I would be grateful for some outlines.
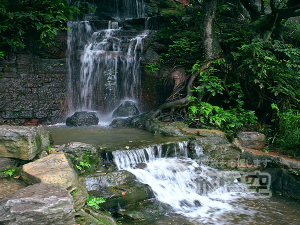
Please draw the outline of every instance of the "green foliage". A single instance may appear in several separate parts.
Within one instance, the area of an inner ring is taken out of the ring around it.
[[[179,17],[174,17],[168,18],[169,22],[168,25],[158,31],[156,41],[167,46],[168,46],[168,50],[163,53],[164,54],[169,55],[168,59],[164,62],[169,62],[173,64],[174,59],[179,59],[183,61],[182,62],[186,61],[184,59],[188,60],[193,63],[194,58],[202,59],[204,57],[203,50],[203,46],[201,38],[200,29],[195,29],[197,21],[191,18],[189,14],[186,15],[183,15]],[[182,16],[185,16],[191,19],[183,20]],[[186,13],[186,10],[182,10],[183,13]]]
[[[73,196],[75,196],[78,190],[76,189],[70,192],[72,193],[69,193]]]
[[[244,96],[241,87],[239,83],[232,83],[227,85],[227,87],[230,91],[229,92],[229,98],[222,101],[228,104],[227,109],[221,106],[213,105],[207,102],[200,101],[194,96],[189,96],[189,100],[192,102],[189,108],[189,117],[188,124],[191,124],[196,121],[200,123],[205,126],[214,126],[219,128],[225,130],[239,129],[246,125],[256,124],[257,120],[254,111],[244,110]],[[217,94],[222,95],[225,90],[223,84],[223,80],[218,77],[218,73],[220,73],[218,66],[221,67],[225,65],[225,59],[219,59],[212,63],[210,67],[205,70],[200,72],[199,79],[200,83],[205,85],[205,91],[199,86],[195,87],[193,91],[202,95],[209,93],[213,96]],[[198,62],[193,66],[192,71],[197,70],[202,66]]]
[[[175,36],[171,36],[171,40],[173,40],[173,44],[169,45],[169,51],[172,55],[173,54],[180,56],[191,56],[196,53],[202,52],[202,45],[200,40],[199,42],[199,36],[197,33],[189,31],[187,31],[179,34],[174,37]]]
[[[88,194],[87,201],[87,205],[96,209],[100,209],[99,204],[104,203],[106,200],[104,198],[100,198],[92,196],[90,197]]]
[[[146,67],[149,68],[150,72],[153,73],[157,72],[160,68],[159,67],[158,63],[148,63],[147,62]]]
[[[14,167],[10,168],[12,169],[7,169],[2,172],[4,174],[6,174],[10,176],[10,177],[13,176],[13,175],[16,171],[17,167],[16,166]]]
[[[290,172],[293,172],[291,173],[297,176],[300,176],[300,169],[294,169]]]
[[[235,57],[241,64],[240,69],[246,73],[247,73],[247,79],[254,85],[258,86],[261,91],[264,91],[272,100],[276,96],[283,98],[286,102],[290,99],[297,104],[300,100],[300,49],[289,44],[285,44],[276,40],[272,42],[265,42],[259,39],[255,39],[250,44],[242,46],[237,53],[233,53]]]
[[[88,172],[92,169],[92,165],[96,164],[97,162],[98,164],[98,160],[93,158],[92,155],[91,155],[86,152],[83,153],[85,154],[83,154],[81,159],[77,158],[75,158],[76,162],[76,168],[82,172]]]
[[[61,31],[66,29],[66,22],[73,19],[74,13],[79,13],[79,9],[77,7],[69,5],[67,0],[38,0],[16,1],[2,0],[0,6],[0,48],[7,50],[11,49],[17,52],[20,48],[24,48],[30,37],[38,36],[41,44],[51,45],[55,36]]]
[[[286,110],[283,112],[281,112],[276,104],[272,104],[272,109],[276,110],[277,118],[277,124],[278,128],[276,134],[275,134],[273,139],[273,143],[280,146],[284,148],[297,149],[298,149],[295,153],[299,154],[300,153],[298,148],[300,145],[300,111],[291,109]]]
[[[246,125],[254,124],[258,121],[253,111],[246,111],[242,109],[239,110],[235,108],[230,110],[226,110],[218,106],[214,106],[209,103],[200,101],[201,102],[197,101],[189,107],[189,119],[188,123],[192,123],[194,121],[198,121],[205,125],[208,125],[220,128],[220,129],[228,131],[234,129],[239,129]]]
[[[56,149],[49,146],[47,146],[46,149],[48,152],[53,153],[53,152],[57,152]]]

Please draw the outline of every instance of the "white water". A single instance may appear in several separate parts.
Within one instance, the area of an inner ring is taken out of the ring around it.
[[[147,31],[140,34],[135,34],[134,38],[127,35],[134,35],[121,30],[118,26],[118,22],[109,21],[108,25],[108,29],[93,31],[91,24],[88,22],[69,22],[70,29],[68,43],[69,55],[70,87],[70,100],[69,98],[70,111],[83,110],[94,111],[100,111],[101,114],[106,114],[112,111],[123,99],[128,99],[139,102],[140,92],[140,56],[143,50],[143,40],[147,35]],[[76,64],[75,54],[80,55],[80,62]]]
[[[106,120],[111,113],[123,100],[128,99],[136,102],[138,109],[139,107],[141,91],[141,77],[140,60],[143,49],[143,40],[147,35],[147,31],[139,32],[134,29],[130,30],[124,30],[119,25],[119,20],[135,19],[145,17],[145,5],[144,0],[111,0],[109,1],[100,1],[94,4],[102,10],[95,10],[99,13],[92,16],[93,21],[82,21],[68,22],[68,59],[69,75],[70,79],[69,83],[68,106],[69,115],[77,111],[97,111],[100,116],[100,120]],[[110,17],[110,21],[105,19]]]
[[[244,207],[240,207],[236,204],[236,200],[264,197],[249,190],[247,185],[238,182],[236,178],[241,177],[239,172],[234,172],[228,171],[224,172],[205,166],[197,164],[194,160],[187,158],[187,143],[183,142],[178,145],[179,148],[175,151],[175,155],[182,155],[179,157],[166,158],[161,152],[162,146],[150,147],[142,149],[130,151],[119,151],[113,152],[115,162],[119,170],[127,170],[134,174],[140,182],[148,184],[152,189],[157,200],[171,206],[175,213],[183,215],[196,224],[202,223],[217,224],[231,224],[231,222],[222,219],[223,215],[247,215],[248,221],[251,220],[251,215],[258,214],[255,210]],[[201,149],[198,145],[197,155],[202,155]],[[141,164],[143,164],[143,169],[139,169]],[[235,204],[231,204],[232,200]]]

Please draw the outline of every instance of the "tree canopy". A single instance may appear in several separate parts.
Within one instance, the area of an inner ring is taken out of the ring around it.
[[[299,47],[300,35],[299,17],[300,13],[300,1],[291,0],[191,0],[189,2],[177,1],[173,12],[161,9],[161,13],[170,20],[170,24],[159,31],[155,42],[168,45],[168,51],[160,53],[164,63],[177,64],[185,67],[191,75],[185,89],[174,88],[171,100],[155,111],[154,116],[158,117],[169,112],[179,111],[187,108],[189,125],[199,127],[216,127],[230,131],[248,128],[270,133],[268,126],[272,126],[272,131],[269,135],[273,137],[274,143],[280,143],[290,147],[295,146],[300,136],[300,124],[292,122],[300,119],[300,51]],[[288,128],[286,133],[280,126],[283,122]]]

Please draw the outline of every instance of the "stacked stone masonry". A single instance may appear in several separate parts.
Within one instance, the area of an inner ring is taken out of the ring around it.
[[[0,123],[9,123],[13,122],[17,124],[22,124],[34,120],[39,123],[51,122],[55,122],[61,118],[65,110],[68,74],[66,63],[66,59],[48,59],[33,55],[17,54],[19,55],[10,56],[8,60],[0,60]]]

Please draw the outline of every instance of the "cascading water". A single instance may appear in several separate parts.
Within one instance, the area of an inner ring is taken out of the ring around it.
[[[117,21],[107,20],[83,21],[69,22],[68,26],[70,30],[68,34],[68,60],[70,81],[69,90],[69,112],[80,111],[84,110],[89,111],[96,111],[103,115],[111,112],[124,100],[129,100],[133,101],[138,105],[140,97],[140,81],[140,59],[143,49],[143,40],[147,35],[147,31],[123,30]],[[123,1],[115,0],[110,1],[99,1],[98,8],[103,4],[109,4],[102,8],[110,10],[110,18],[115,20],[127,18],[139,18],[144,16],[145,6],[143,0],[127,0]]]
[[[188,218],[196,224],[202,223],[215,224],[214,220],[218,220],[224,214],[243,214],[251,215],[254,211],[241,208],[230,204],[230,200],[256,196],[260,196],[246,185],[238,182],[236,178],[240,177],[240,173],[230,171],[222,172],[212,168],[202,165],[201,166],[193,160],[188,158],[187,142],[178,143],[177,149],[173,153],[174,157],[166,157],[168,152],[162,153],[162,146],[154,146],[136,150],[128,151],[113,151],[114,161],[119,170],[127,170],[135,175],[139,182],[148,184],[152,189],[157,200],[166,204],[170,205],[175,213],[180,214]],[[202,154],[200,145],[196,150],[198,157]]]

